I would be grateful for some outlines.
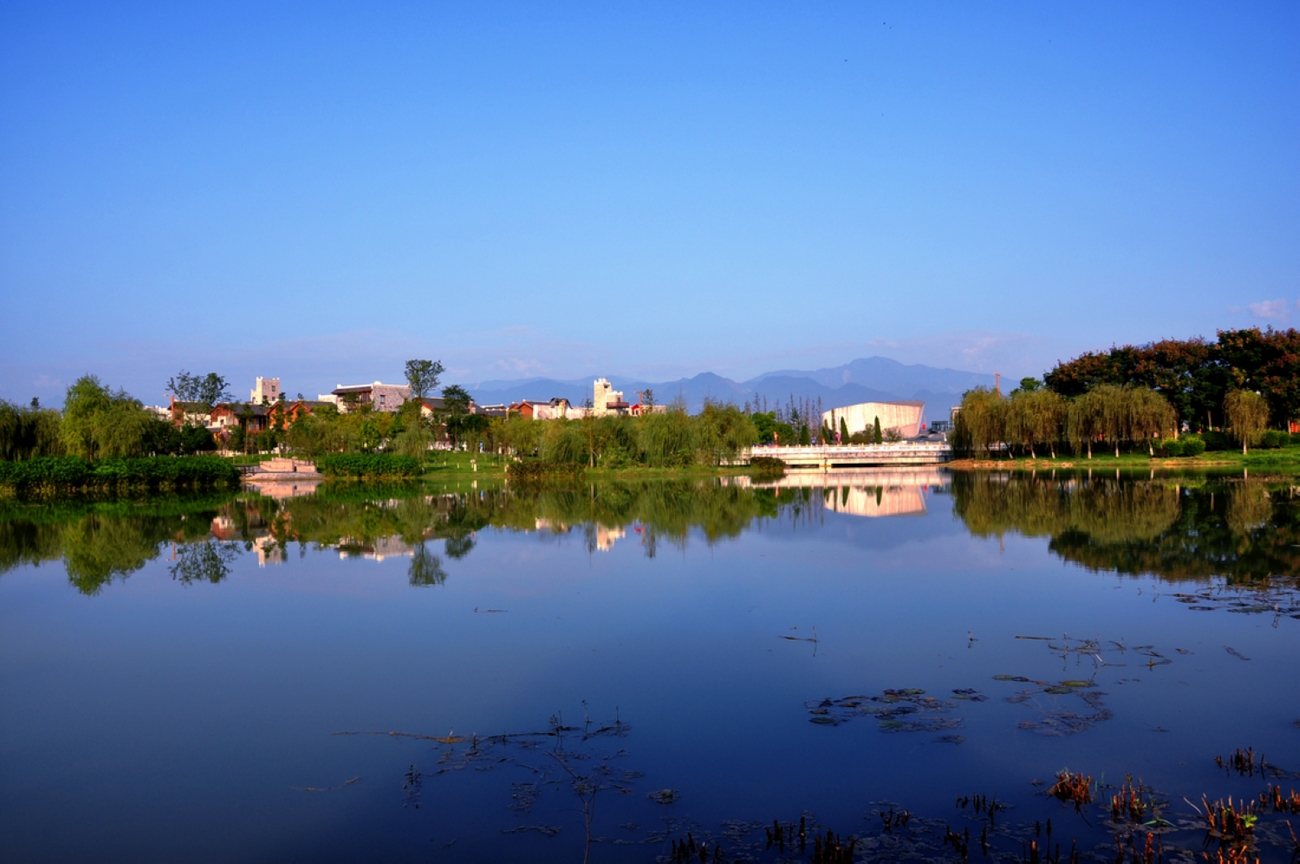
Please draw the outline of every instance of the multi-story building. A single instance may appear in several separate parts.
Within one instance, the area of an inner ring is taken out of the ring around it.
[[[269,378],[257,377],[250,396],[250,403],[256,405],[271,405],[281,398],[280,378]]]
[[[396,412],[411,396],[411,388],[406,385],[391,385],[377,381],[370,384],[356,385],[340,385],[330,394],[342,413],[367,405],[377,411]],[[325,401],[330,397],[322,396],[320,400]]]

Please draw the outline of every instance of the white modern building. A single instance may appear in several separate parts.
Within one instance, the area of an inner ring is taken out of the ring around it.
[[[878,418],[883,433],[892,430],[903,438],[912,438],[918,436],[923,420],[925,403],[921,401],[905,401],[901,402],[867,402],[835,408],[822,413],[822,423],[835,431],[841,430],[840,420],[844,420],[850,435],[873,429]]]

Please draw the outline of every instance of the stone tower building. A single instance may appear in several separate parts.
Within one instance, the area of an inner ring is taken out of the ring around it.
[[[279,378],[270,378],[256,377],[255,385],[251,392],[250,402],[255,405],[275,403],[279,398],[281,393]]]

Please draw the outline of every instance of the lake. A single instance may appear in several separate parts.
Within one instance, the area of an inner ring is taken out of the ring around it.
[[[7,861],[715,861],[1072,860],[1199,861],[1248,849],[1249,860],[1292,861],[1300,814],[1300,500],[1293,479],[1198,474],[962,473],[922,469],[788,477],[778,480],[626,481],[561,488],[323,486],[319,489],[125,501],[0,505],[0,859]]]

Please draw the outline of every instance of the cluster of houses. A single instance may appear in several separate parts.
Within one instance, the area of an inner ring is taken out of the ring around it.
[[[325,407],[344,413],[366,409],[394,413],[412,399],[412,388],[403,384],[388,384],[378,381],[369,384],[339,385],[331,392],[310,400],[301,397],[289,399],[281,387],[280,379],[257,377],[247,403],[221,403],[211,408],[177,400],[172,395],[168,407],[157,409],[161,417],[177,425],[202,425],[225,440],[235,428],[243,426],[248,434],[258,434],[274,428],[285,429],[303,415],[315,413]],[[503,418],[515,415],[534,420],[579,419],[588,416],[624,415],[637,416],[649,411],[664,411],[665,407],[626,403],[623,392],[614,390],[606,378],[594,380],[591,407],[573,406],[566,398],[553,398],[547,401],[523,400],[512,404],[482,405],[470,401],[469,413]],[[428,418],[444,410],[444,400],[439,397],[424,397],[421,401],[421,415]]]

